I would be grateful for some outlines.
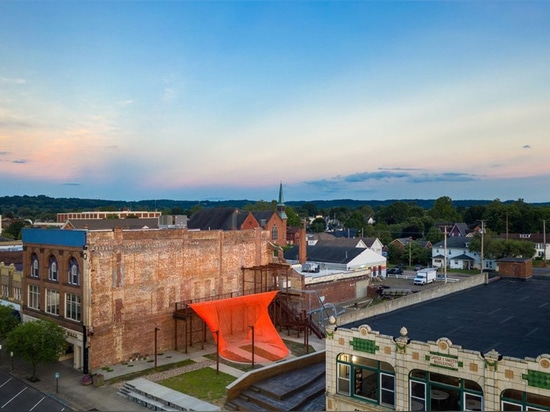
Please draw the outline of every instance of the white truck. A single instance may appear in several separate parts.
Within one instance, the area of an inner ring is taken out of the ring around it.
[[[436,280],[437,274],[437,269],[435,268],[426,268],[424,269],[418,270],[414,279],[413,282],[414,285],[423,285],[434,282]]]

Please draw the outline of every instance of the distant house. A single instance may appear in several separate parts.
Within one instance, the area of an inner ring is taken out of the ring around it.
[[[467,270],[476,269],[480,269],[481,261],[481,256],[476,252],[471,252],[469,249],[470,237],[460,236],[453,237],[450,237],[443,241],[437,243],[432,246],[432,266],[436,267],[443,268],[446,260],[447,267],[451,269],[462,269]],[[496,269],[496,264],[495,260],[489,259],[484,259],[484,269]]]
[[[422,240],[413,240],[412,238],[408,237],[406,238],[402,238],[394,239],[391,243],[390,241],[390,245],[394,245],[402,250],[409,246],[410,243],[415,243],[422,248],[424,248],[428,249],[432,247],[432,245],[430,241]]]
[[[469,225],[463,222],[454,223],[451,228],[447,232],[448,237],[471,237],[475,235],[481,228],[481,222],[475,222]]]
[[[502,234],[499,236],[503,239],[515,240],[524,241],[528,241],[532,242],[535,248],[535,253],[533,258],[538,258],[543,259],[545,256],[545,246],[546,248],[546,259],[550,259],[550,235],[546,233],[546,240],[543,233],[528,233],[524,234],[516,233],[509,233],[507,234]]]

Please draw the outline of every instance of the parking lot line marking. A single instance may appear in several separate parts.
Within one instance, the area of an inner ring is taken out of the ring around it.
[[[13,397],[7,402],[3,405],[2,406],[0,409],[2,409],[7,405],[13,400],[16,398],[23,392],[28,388],[26,387],[24,388],[17,394]]]
[[[33,409],[41,403],[46,397],[45,396],[43,397],[30,409],[29,408],[29,412],[32,411],[33,411]]]
[[[13,378],[11,376],[8,380],[1,385],[0,386],[1,387],[2,387],[6,384],[10,382]]]

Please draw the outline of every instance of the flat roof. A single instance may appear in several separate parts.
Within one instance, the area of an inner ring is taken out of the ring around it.
[[[346,328],[358,327],[365,324],[382,334],[397,337],[401,328],[405,326],[408,331],[408,339],[420,341],[434,341],[443,337],[450,339],[454,345],[458,345],[465,349],[479,351],[484,354],[494,349],[504,356],[513,357],[522,359],[526,357],[535,358],[542,354],[550,354],[550,277],[534,277],[526,281],[505,278],[459,292],[394,311],[353,322],[340,326]]]

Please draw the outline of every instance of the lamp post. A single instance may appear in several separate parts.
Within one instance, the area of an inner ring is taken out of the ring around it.
[[[60,376],[59,372],[55,372],[56,389],[56,393],[59,393],[58,389],[59,387],[58,382],[59,384],[59,376]]]
[[[14,355],[13,351],[10,352],[11,360],[11,369],[13,372],[14,368]]]
[[[252,328],[251,329],[252,333],[251,339],[252,337],[252,369],[254,369],[255,363],[255,339],[254,326],[252,325],[248,327]]]
[[[2,346],[0,343],[0,363],[1,361],[1,356]]]
[[[154,367],[157,368],[157,335],[159,328],[157,327],[155,327],[154,332]]]
[[[219,374],[219,363],[220,358],[219,351],[219,330],[217,330],[214,332],[216,335],[216,373]]]

